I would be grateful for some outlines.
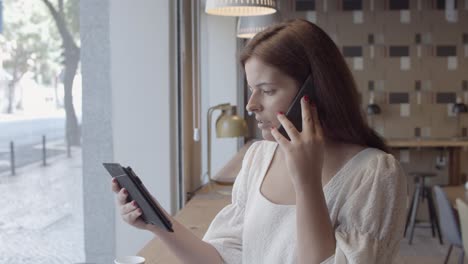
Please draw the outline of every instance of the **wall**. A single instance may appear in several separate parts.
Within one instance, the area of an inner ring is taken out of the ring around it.
[[[155,1],[148,0],[139,2],[129,1],[114,1],[110,3],[110,31],[112,96],[114,160],[133,167],[146,186],[154,195],[165,209],[173,213],[175,209],[176,194],[174,182],[175,176],[174,169],[175,133],[172,122],[174,118],[173,99],[175,88],[172,75],[174,70],[175,58],[172,48],[174,46],[173,37],[171,1]],[[153,236],[147,232],[138,231],[123,222],[116,210],[116,246],[117,255],[135,254]]]
[[[112,111],[111,88],[110,60],[109,25],[109,0],[103,0],[98,3],[94,1],[80,1],[80,10],[81,63],[82,73],[83,102],[82,111],[82,132],[83,188],[85,253],[87,262],[104,263],[112,263],[115,255],[115,215],[114,199],[109,190],[109,176],[104,172],[100,162],[113,160],[112,129]]]
[[[114,206],[115,198],[110,189],[110,179],[100,163],[107,161],[113,161],[132,166],[145,184],[167,211],[174,213],[176,209],[175,166],[175,117],[174,104],[175,80],[174,32],[173,19],[174,1],[162,1],[143,0],[139,1],[80,1],[82,26],[83,100],[83,142],[86,256],[88,262],[111,263],[115,256],[136,254],[153,236],[147,232],[139,231],[123,222],[118,211]]]

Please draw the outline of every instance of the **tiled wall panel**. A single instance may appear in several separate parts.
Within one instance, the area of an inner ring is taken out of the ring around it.
[[[418,135],[423,138],[452,138],[462,133],[456,129],[468,129],[468,114],[463,114],[459,119],[451,110],[453,103],[444,99],[442,104],[437,102],[438,93],[452,94],[468,105],[468,96],[463,90],[463,81],[468,80],[468,0],[458,0],[455,12],[451,14],[442,9],[437,9],[437,1],[429,0],[408,1],[409,10],[390,10],[390,1],[364,0],[349,7],[362,6],[362,10],[345,11],[343,1],[332,1],[315,1],[315,12],[295,11],[295,17],[310,18],[327,32],[337,44],[341,51],[347,50],[346,61],[352,71],[362,99],[363,112],[369,102],[371,89],[374,92],[374,101],[382,108],[382,114],[367,118],[372,126],[387,139],[412,138]],[[424,150],[411,150],[409,154],[414,171],[419,167],[424,170],[432,170],[435,166],[435,157],[440,153],[435,150],[426,149]],[[396,93],[408,97],[410,102],[391,104],[389,99]],[[434,180],[440,183],[446,183],[446,167],[438,170],[442,178]],[[343,47],[361,47],[362,56],[357,56],[355,51]],[[468,169],[468,162],[462,162],[462,169],[467,175]],[[410,54],[402,54],[398,47],[407,47]],[[468,149],[462,151],[462,158],[468,161]],[[390,49],[397,52],[397,56],[390,56]],[[450,17],[456,17],[456,21],[450,21]],[[445,95],[438,98],[451,98]]]

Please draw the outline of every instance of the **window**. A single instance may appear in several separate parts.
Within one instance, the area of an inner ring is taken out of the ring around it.
[[[83,225],[81,151],[79,130],[81,122],[81,76],[79,66],[79,57],[67,58],[67,66],[64,62],[62,39],[50,9],[57,11],[56,1],[52,1],[49,7],[42,1],[16,0],[3,0],[3,31],[0,41],[0,190],[2,197],[0,204],[0,263],[72,263],[84,261],[84,238]],[[65,27],[79,50],[79,1],[63,0],[63,12],[57,12],[66,23]],[[65,67],[76,67],[78,71],[66,73]],[[74,81],[65,83],[65,79]]]

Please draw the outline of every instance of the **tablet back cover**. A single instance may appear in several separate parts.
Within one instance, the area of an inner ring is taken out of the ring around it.
[[[168,230],[168,228],[164,225],[157,212],[147,200],[142,193],[142,191],[138,185],[127,174],[119,163],[102,163],[106,169],[118,182],[120,186],[128,191],[128,195],[127,202],[135,200],[140,208],[141,208],[143,213],[141,217],[146,223],[150,223],[154,225],[158,226],[163,229]]]

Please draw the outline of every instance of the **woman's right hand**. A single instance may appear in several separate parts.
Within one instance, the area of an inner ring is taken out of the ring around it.
[[[138,206],[136,201],[127,202],[128,192],[124,187],[122,189],[114,177],[112,180],[112,191],[117,194],[117,199],[120,212],[122,219],[129,224],[137,228],[147,230],[154,232],[157,227],[151,224],[145,223],[140,217],[142,214],[142,210]]]
[[[127,202],[128,193],[125,189],[120,187],[117,181],[113,179],[112,182],[112,189],[117,195],[118,204],[122,219],[129,224],[138,228],[151,231],[155,235],[171,250],[174,255],[178,257],[181,263],[221,263],[222,259],[216,249],[208,243],[203,241],[188,229],[171,217],[167,212],[163,210],[154,197],[152,198],[156,205],[160,207],[165,215],[169,218],[173,225],[174,232],[169,232],[162,227],[150,224],[146,224],[141,218],[142,213],[139,209],[137,205],[132,204],[132,202]]]

